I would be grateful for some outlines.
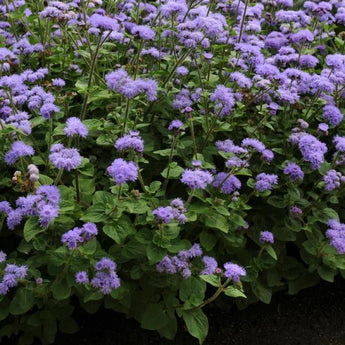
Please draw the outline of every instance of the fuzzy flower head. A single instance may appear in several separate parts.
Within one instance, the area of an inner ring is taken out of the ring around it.
[[[21,141],[16,141],[12,143],[11,148],[5,155],[5,160],[8,165],[13,165],[19,158],[27,156],[31,156],[34,155],[34,149],[29,145],[28,145]]]
[[[246,276],[246,270],[242,267],[238,265],[231,262],[228,262],[224,264],[224,270],[225,268],[224,275],[225,277],[237,283],[240,281],[240,277],[242,276]]]
[[[189,169],[186,169],[182,174],[181,178],[181,182],[187,185],[190,189],[194,190],[195,189],[204,189],[212,182],[213,178],[212,174],[209,172],[204,170],[198,169],[193,170]]]
[[[67,119],[66,126],[64,129],[64,132],[67,137],[71,137],[75,135],[79,135],[80,137],[85,138],[88,134],[88,130],[86,126],[81,122],[79,118],[73,117],[71,117]]]
[[[311,163],[311,168],[316,171],[324,161],[324,155],[327,151],[327,145],[321,142],[313,136],[309,134],[303,134],[298,141],[298,145],[303,157],[306,161]]]
[[[222,173],[217,174],[215,182],[213,184],[214,187],[220,187],[222,193],[226,194],[230,194],[237,190],[241,188],[241,183],[239,179],[235,176],[231,175],[227,177],[228,174],[224,172],[220,172]]]
[[[138,166],[133,162],[127,162],[121,158],[119,158],[114,160],[112,164],[106,169],[109,174],[114,180],[116,184],[120,185],[125,183],[128,181],[134,181],[137,179],[138,173]]]
[[[81,164],[81,157],[77,149],[73,148],[66,148],[61,144],[54,144],[51,148],[51,154],[49,155],[49,159],[54,166],[59,169],[64,169],[68,171],[75,169]]]
[[[274,174],[271,174],[261,173],[257,175],[256,180],[255,187],[259,192],[263,192],[268,190],[272,190],[274,185],[278,184],[278,176]]]
[[[262,243],[266,243],[273,244],[274,242],[274,236],[272,232],[268,231],[262,231],[260,234],[260,242]]]
[[[119,151],[123,151],[127,149],[133,149],[139,153],[143,152],[144,147],[144,143],[141,137],[140,136],[138,131],[130,131],[129,134],[125,135],[122,137],[116,140],[115,144],[115,148]]]
[[[289,176],[291,181],[293,182],[297,180],[303,180],[304,176],[304,172],[301,169],[296,163],[291,162],[290,161],[284,169],[284,174]]]
[[[336,219],[330,219],[328,222],[328,227],[329,227],[326,232],[326,237],[331,240],[330,241],[330,245],[334,247],[337,250],[338,254],[344,254],[345,252],[345,224],[341,223]]]

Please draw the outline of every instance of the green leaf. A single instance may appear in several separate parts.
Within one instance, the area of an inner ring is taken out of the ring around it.
[[[59,327],[61,332],[64,333],[70,334],[75,333],[79,330],[79,327],[76,321],[71,317],[66,317],[59,322]]]
[[[103,228],[103,232],[108,236],[114,240],[117,244],[123,244],[126,238],[130,235],[136,234],[135,233],[135,228],[134,228],[132,223],[129,219],[123,218],[122,218],[118,220],[120,221],[109,223],[111,224],[106,224]]]
[[[218,239],[217,239],[216,235],[211,233],[211,232],[204,230],[203,230],[200,235],[200,242],[203,248],[205,248],[207,252],[208,251],[212,250],[216,244]]]
[[[183,318],[186,324],[188,330],[190,334],[199,340],[199,344],[202,344],[206,338],[208,331],[209,325],[208,320],[206,316],[201,309],[196,309],[198,310],[190,311],[183,311]]]
[[[71,296],[71,289],[68,284],[66,279],[64,279],[60,281],[55,281],[52,285],[51,289],[53,294],[53,297],[57,300],[63,300]]]
[[[153,330],[157,330],[162,328],[166,326],[169,320],[169,319],[164,310],[162,304],[148,304],[144,312],[142,317],[141,326],[145,329]]]
[[[193,276],[183,280],[180,286],[179,296],[182,301],[186,302],[185,307],[185,309],[200,305],[203,302],[205,294],[206,288],[206,282]]]
[[[253,291],[256,296],[263,302],[267,304],[269,304],[271,300],[272,295],[272,291],[264,286],[260,283],[257,281],[253,283],[252,288]]]
[[[334,282],[334,278],[337,271],[329,267],[322,265],[317,268],[318,273],[323,280],[330,282]]]
[[[156,264],[158,262],[166,255],[167,251],[166,249],[159,247],[152,243],[150,243],[147,248],[146,252],[148,260],[150,265]]]
[[[169,178],[178,178],[184,170],[183,168],[179,166],[176,162],[171,162],[170,165]],[[161,174],[165,179],[167,176],[168,168],[165,168]]]
[[[26,222],[24,228],[24,239],[28,242],[29,242],[38,234],[45,231],[45,229],[41,227],[40,226],[39,221],[37,217],[30,217]]]
[[[214,228],[226,233],[229,231],[229,225],[226,218],[225,217],[214,212],[210,212],[206,215],[205,216],[206,219],[204,224],[210,228]]]
[[[217,276],[211,275],[200,275],[200,278],[211,285],[215,287],[219,287],[219,281]]]
[[[275,260],[277,260],[278,259],[275,251],[271,245],[267,245],[265,248],[265,249],[270,256]]]
[[[227,296],[236,298],[237,297],[247,298],[245,294],[241,291],[233,286],[230,286],[226,288],[224,292]]]
[[[34,292],[31,290],[27,288],[19,288],[16,292],[16,293],[10,304],[10,308],[9,310],[12,315],[17,315],[24,314],[28,311],[33,307],[35,303]]]

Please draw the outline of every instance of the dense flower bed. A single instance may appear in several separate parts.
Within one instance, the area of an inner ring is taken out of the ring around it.
[[[208,332],[208,321],[201,308],[217,299],[242,306],[259,299],[268,304],[274,291],[287,288],[290,295],[323,279],[332,282],[336,274],[345,274],[345,228],[342,201],[345,179],[345,131],[343,121],[345,70],[344,39],[345,1],[309,1],[293,4],[293,0],[231,1],[205,1],[165,0],[155,2],[95,0],[51,1],[0,0],[0,149],[1,227],[0,260],[0,339],[19,334],[19,344],[31,344],[37,337],[44,343],[53,343],[56,331],[73,332],[78,328],[72,317],[71,297],[76,296],[80,306],[92,314],[101,306],[123,312],[140,321],[143,328],[154,330],[172,340],[177,330],[177,317],[183,318],[189,332],[202,343]]]

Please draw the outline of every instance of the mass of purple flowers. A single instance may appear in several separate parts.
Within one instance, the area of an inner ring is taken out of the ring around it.
[[[265,243],[273,244],[274,242],[274,236],[272,232],[268,231],[263,231],[261,232],[260,233],[260,242]]]
[[[175,199],[170,202],[170,206],[164,207],[159,207],[152,212],[152,213],[157,221],[158,222],[166,223],[166,224],[170,223],[170,221],[174,219],[178,221],[180,224],[184,224],[187,220],[187,218],[185,215],[186,211],[187,211],[182,200],[178,198]]]
[[[97,227],[94,223],[88,222],[89,223],[85,223],[82,227],[76,227],[71,230],[70,230],[62,235],[61,240],[62,243],[66,243],[69,249],[75,249],[78,245],[79,243],[83,243],[90,240],[95,237],[98,233]]]
[[[329,228],[328,228],[326,232],[326,236],[330,241],[330,245],[334,247],[339,254],[344,254],[345,252],[345,224],[339,222],[338,220],[334,219],[330,219],[327,224]]]
[[[127,162],[124,160],[120,158],[114,160],[112,164],[107,169],[107,171],[112,178],[114,179],[115,183],[119,185],[123,184],[128,181],[134,181],[137,179],[138,173],[138,168],[136,164],[132,162]]]

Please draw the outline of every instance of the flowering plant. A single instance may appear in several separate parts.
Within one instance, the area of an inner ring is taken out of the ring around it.
[[[295,3],[291,0],[225,1],[164,0],[159,2],[91,0],[54,1],[0,0],[0,161],[1,215],[0,274],[0,338],[18,335],[20,344],[31,344],[38,338],[44,343],[54,343],[56,331],[73,332],[78,328],[72,317],[75,296],[79,306],[93,314],[101,306],[122,312],[139,320],[143,328],[154,330],[172,340],[177,330],[177,317],[183,318],[189,332],[202,343],[207,336],[208,320],[202,308],[213,301],[232,302],[242,307],[257,300],[269,303],[273,292],[284,289],[292,294],[323,279],[331,282],[338,273],[345,276],[345,216],[341,205],[345,180],[345,130],[343,121],[345,69],[344,41],[345,4],[337,0]]]

